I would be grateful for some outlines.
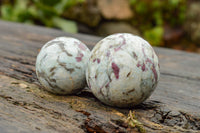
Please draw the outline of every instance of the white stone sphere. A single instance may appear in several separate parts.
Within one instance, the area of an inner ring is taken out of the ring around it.
[[[107,37],[98,42],[91,52],[86,73],[87,84],[92,91],[95,96],[102,102],[108,105],[120,107],[131,107],[135,105],[139,104],[148,98],[152,93],[156,87],[160,76],[158,58],[150,44],[146,41],[140,37],[131,34],[125,33],[120,33],[118,34],[114,34]]]
[[[75,93],[84,88],[86,83],[85,75],[85,71],[88,60],[90,55],[90,51],[85,44],[78,40],[74,38],[68,37],[58,37],[46,43],[42,48],[39,53],[37,57],[36,64],[36,73],[38,78],[40,82],[45,88],[46,90],[51,92],[54,93],[63,95],[66,94],[70,94]]]

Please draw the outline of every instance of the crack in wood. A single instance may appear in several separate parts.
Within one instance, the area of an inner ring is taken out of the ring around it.
[[[163,72],[161,72],[162,75],[171,76],[179,78],[181,78],[189,80],[200,81],[200,77],[194,77],[196,78],[191,77],[183,76],[176,74],[169,73]]]
[[[35,64],[36,63],[32,61],[32,63],[29,59],[29,61],[25,59],[12,57],[2,57],[4,58],[8,60],[9,60],[20,63],[25,65],[29,65],[34,66]]]
[[[176,126],[174,125],[181,127],[186,130],[189,129],[196,130],[200,130],[200,115],[199,117],[197,116],[193,116],[188,114],[181,111],[177,111],[177,112],[170,110],[168,110],[165,106],[163,110],[163,108],[160,109],[156,109],[152,118],[150,119],[154,122],[168,126]]]

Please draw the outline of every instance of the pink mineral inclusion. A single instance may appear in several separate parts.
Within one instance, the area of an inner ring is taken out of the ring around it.
[[[110,82],[108,82],[105,86],[107,89],[109,86]]]
[[[144,57],[148,57],[147,56],[145,52],[144,47],[145,47],[143,43],[142,46],[142,50]]]
[[[142,67],[142,71],[143,71],[147,70],[145,68],[145,64],[143,63]]]
[[[115,52],[120,50],[121,49],[121,45],[113,50],[115,50]]]
[[[109,57],[110,57],[110,51],[107,51],[106,56]]]
[[[118,66],[113,62],[112,64],[112,68],[116,78],[117,80],[119,77],[119,72],[120,70]]]
[[[152,72],[153,72],[155,79],[156,83],[158,78],[157,72],[155,68],[155,65],[153,64]]]
[[[78,45],[81,50],[85,51],[86,49],[86,48],[82,43],[78,43],[80,44]]]
[[[97,63],[99,64],[100,63],[100,59],[98,57],[97,59]]]
[[[79,52],[77,57],[76,58],[77,63],[78,62],[82,61],[82,57],[85,56],[83,54]]]
[[[91,90],[91,85],[89,81],[88,82],[88,86]]]
[[[137,67],[140,67],[141,65],[139,61],[137,64]]]
[[[93,62],[97,61],[98,65],[100,63],[100,59],[98,57],[97,59],[93,59]]]
[[[123,39],[123,40],[122,44],[126,44],[126,40],[124,36],[125,35],[120,35],[119,37]]]
[[[114,49],[115,51],[115,52],[120,50],[122,46],[126,44],[126,40],[124,36],[122,35],[118,36],[123,39],[122,44],[118,47]]]
[[[153,64],[153,63],[148,57],[146,60],[146,64],[148,61],[148,63]]]
[[[81,50],[85,51],[86,49],[85,45],[80,42],[75,41],[74,43],[78,45],[78,46]]]

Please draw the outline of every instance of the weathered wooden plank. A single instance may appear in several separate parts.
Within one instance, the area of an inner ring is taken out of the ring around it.
[[[75,37],[86,43],[91,48],[102,38],[78,34],[69,34],[56,30],[33,26],[24,25],[0,21],[0,74],[3,76],[0,76],[1,81],[0,88],[1,93],[0,98],[3,104],[0,104],[0,124],[7,123],[8,127],[0,126],[0,129],[9,131],[17,129],[21,131],[32,131],[36,132],[40,131],[45,132],[63,132],[72,127],[72,131],[78,131],[82,132],[91,131],[112,132],[116,131],[127,132],[135,129],[128,128],[123,120],[130,110],[134,110],[139,119],[144,124],[146,129],[151,132],[172,131],[182,132],[184,131],[197,132],[200,128],[200,70],[199,72],[200,64],[200,55],[178,51],[159,48],[155,48],[160,60],[161,72],[161,77],[160,82],[156,90],[150,98],[143,104],[133,109],[125,109],[111,108],[100,103],[92,94],[89,89],[82,91],[81,94],[74,96],[55,96],[44,91],[39,90],[35,84],[39,85],[35,73],[35,60],[40,48],[45,42],[58,36],[70,36]],[[10,117],[14,112],[18,112],[14,118]],[[38,123],[35,121],[42,116],[42,120]],[[72,121],[77,124],[72,124],[67,120]],[[21,117],[22,117],[22,121],[18,121]],[[24,120],[28,121],[23,124]],[[17,121],[15,125],[13,121]],[[51,124],[49,125],[48,120]],[[23,128],[24,126],[28,128]]]
[[[157,55],[158,53],[160,64],[162,65],[161,67],[161,71],[162,73],[167,75],[174,76],[182,78],[190,79],[193,80],[200,81],[200,72],[199,67],[200,69],[200,62],[199,64],[200,59],[200,55],[199,54],[189,53],[181,51],[176,50],[172,50],[164,48],[155,48]]]
[[[135,132],[136,130],[128,127],[124,121],[126,120],[126,116],[129,110],[123,109],[114,108],[104,105],[94,98],[90,91],[84,91],[78,95],[66,96],[57,96],[46,92],[41,89],[39,89],[37,85],[32,84],[19,80],[14,79],[6,76],[0,75],[1,82],[1,93],[0,97],[1,101],[0,108],[0,127],[6,124],[6,126],[1,128],[7,132],[14,132],[12,131],[21,132],[81,132]],[[199,125],[198,118],[189,115],[182,112],[175,111],[170,110],[164,106],[152,101],[147,102],[147,103],[133,109],[135,112],[138,118],[144,125],[145,129],[149,132],[197,132],[197,130]]]

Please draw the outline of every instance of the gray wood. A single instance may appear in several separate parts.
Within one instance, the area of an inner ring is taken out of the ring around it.
[[[42,45],[51,39],[60,36],[69,36],[77,38],[87,44],[90,49],[102,38],[93,36],[80,34],[71,34],[62,32],[58,30],[45,28],[37,26],[24,25],[10,22],[0,21],[0,95],[1,102],[0,107],[0,131],[5,132],[31,132],[104,132],[136,132],[138,129],[128,126],[125,120],[130,110],[134,111],[137,118],[143,124],[145,129],[149,132],[196,132],[200,131],[200,59],[200,55],[196,54],[162,48],[155,48],[156,53],[158,54],[161,68],[161,77],[157,88],[151,97],[144,103],[134,108],[124,109],[115,108],[104,105],[95,98],[90,91],[86,87],[80,94],[69,96],[56,96],[45,91],[43,91],[36,77],[35,70],[35,59]]]

